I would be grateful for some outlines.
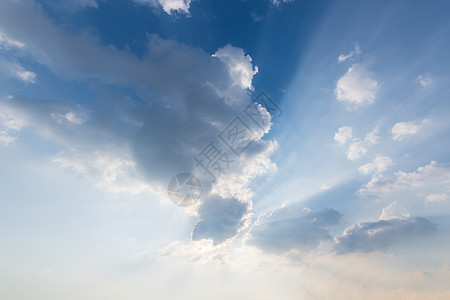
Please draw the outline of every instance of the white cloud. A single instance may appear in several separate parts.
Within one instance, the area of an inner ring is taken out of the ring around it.
[[[97,187],[111,193],[118,193],[137,194],[146,191],[150,191],[162,194],[161,191],[156,191],[137,174],[134,160],[123,155],[117,156],[107,152],[95,151],[92,153],[82,153],[78,151],[70,151],[68,152],[62,152],[53,157],[52,161],[61,167],[69,169],[88,178],[94,182]]]
[[[425,87],[429,85],[434,81],[428,73],[424,73],[426,74],[421,75],[420,74],[416,80],[422,87]]]
[[[333,139],[338,142],[340,144],[345,144],[353,137],[352,134],[352,128],[349,126],[339,127],[337,134],[336,132]]]
[[[399,141],[405,138],[416,134],[422,129],[424,125],[428,123],[428,122],[425,118],[421,123],[407,122],[401,122],[397,123],[392,127],[391,131],[393,135],[393,140],[397,140]]]
[[[368,150],[364,141],[356,141],[351,143],[347,150],[347,158],[352,161],[356,160],[367,153]]]
[[[159,0],[160,5],[161,5],[166,13],[171,14],[172,11],[182,12],[187,13],[189,12],[190,4],[191,0]]]
[[[335,89],[335,93],[338,101],[342,102],[347,105],[347,109],[357,108],[364,105],[368,105],[374,103],[376,94],[379,88],[378,82],[374,79],[370,71],[369,72],[363,64],[353,64],[348,70],[338,81]]]
[[[217,52],[212,56],[218,58],[227,65],[230,75],[234,79],[234,83],[242,88],[247,89],[253,90],[252,81],[253,77],[258,71],[258,67],[252,65],[252,60],[250,56],[244,53],[243,49],[228,45],[224,47],[217,50]]]
[[[320,186],[320,189],[325,191],[330,189],[332,187],[329,185],[324,184]]]
[[[369,145],[374,145],[378,143],[379,136],[376,134],[378,134],[378,130],[376,127],[375,129],[368,133],[366,135],[364,139],[365,142]]]
[[[76,112],[72,111],[67,111],[69,112],[59,113],[53,113],[51,114],[54,119],[59,123],[61,123],[65,122],[71,124],[79,125],[84,123],[86,121],[86,117]]]
[[[149,5],[153,7],[160,6],[167,14],[171,15],[174,13],[180,13],[189,14],[190,4],[193,0],[134,0],[134,2],[141,4]],[[89,8],[98,8],[98,2],[103,0],[75,0],[71,1],[63,0],[59,0],[60,4],[62,7],[74,10],[79,9],[91,7]]]
[[[360,54],[361,52],[360,48],[358,44],[356,44],[354,49],[349,53],[346,55],[342,54],[338,57],[338,61],[339,63],[347,60],[355,56],[356,55]]]
[[[25,126],[25,122],[22,117],[19,116],[12,111],[7,108],[6,106],[0,105],[1,110],[0,111],[0,126],[9,130],[19,131],[20,130]]]
[[[334,138],[338,143],[342,145],[347,144],[348,141],[351,141],[346,151],[348,159],[353,161],[356,160],[367,153],[369,147],[377,143],[379,138],[377,134],[378,132],[377,128],[370,132],[366,134],[364,139],[362,140],[359,138],[353,138],[352,132],[352,128],[348,126],[344,126],[339,129],[337,133],[335,133]]]
[[[4,33],[0,32],[0,51],[1,49],[20,48],[24,48],[25,46],[25,44],[16,40],[14,40],[5,35]]]
[[[385,208],[383,208],[382,212],[379,219],[382,220],[386,220],[396,218],[409,218],[410,216],[409,211],[403,206],[397,203],[397,201],[395,201],[389,205]]]
[[[446,193],[432,193],[434,194],[430,194],[426,197],[426,201],[429,202],[442,202],[450,200],[450,195]]]
[[[450,184],[450,164],[446,163],[438,163],[435,161],[431,161],[430,164],[417,168],[417,170],[409,173],[401,171],[395,172],[393,177],[386,177],[380,174],[375,174],[367,184],[360,189],[360,193],[365,194],[382,194],[389,193],[395,190],[403,189],[416,190],[422,189],[425,192],[431,190],[436,194],[438,190],[447,189],[448,184]]]
[[[24,120],[19,117],[14,115],[7,107],[0,105],[0,144],[7,146],[13,145],[17,138],[11,135],[11,132],[19,131],[23,128],[25,124]]]
[[[229,171],[218,178],[216,183],[213,187],[212,192],[224,198],[235,198],[242,202],[250,202],[253,197],[253,192],[249,186],[255,177],[263,175],[267,173],[276,171],[277,168],[275,163],[270,160],[270,155],[275,152],[279,145],[274,141],[258,141],[258,143],[262,143],[264,150],[256,157],[252,159],[246,159],[245,153],[241,159],[245,161],[245,167],[238,166],[237,171],[232,168]]]
[[[33,72],[25,70],[21,67],[19,69],[15,71],[15,76],[25,82],[30,83],[35,83],[36,81],[36,74]]]
[[[271,0],[273,5],[278,6],[282,3],[286,3],[294,1],[295,0]]]
[[[358,169],[362,174],[381,173],[387,170],[392,164],[392,159],[386,156],[379,155],[378,154],[372,163],[365,164]]]
[[[2,144],[6,146],[12,145],[16,139],[17,138],[10,135],[9,134],[7,130],[0,130],[0,144]]]
[[[149,5],[154,6],[160,5],[166,13],[170,15],[174,12],[183,13],[188,14],[190,6],[191,0],[133,0],[137,3],[145,4]]]
[[[0,54],[0,70],[3,74],[1,75],[18,79],[26,83],[36,83],[36,75],[35,73],[25,69],[22,65],[14,60],[14,55],[21,55],[25,49],[26,45],[18,40],[14,39],[10,37],[0,30],[0,50],[4,50]]]
[[[7,60],[4,58],[0,56],[0,70],[2,70],[4,77],[6,74],[6,76],[18,79],[26,83],[35,83],[36,81],[36,74],[33,72],[27,70],[22,66],[18,63]]]

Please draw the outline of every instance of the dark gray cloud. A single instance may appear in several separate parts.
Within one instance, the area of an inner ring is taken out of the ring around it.
[[[219,244],[236,235],[236,232],[240,230],[248,219],[249,205],[248,203],[242,203],[235,199],[225,199],[218,197],[211,197],[205,201],[205,203],[200,207],[199,211],[201,218],[196,224],[192,234],[192,240],[212,239],[214,244]]]
[[[410,239],[414,239],[427,236],[437,231],[437,226],[426,219],[419,217],[411,218],[396,218],[385,220],[380,220],[373,222],[364,222],[346,230],[343,235],[337,238],[334,247],[335,251],[339,254],[354,252],[370,252],[384,250],[389,246]]]
[[[267,252],[274,253],[284,253],[293,250],[308,251],[314,249],[323,241],[329,241],[333,239],[330,233],[332,227],[340,221],[342,215],[338,212],[329,208],[319,212],[295,211],[290,207],[286,207],[276,211],[269,217],[260,218],[260,222],[251,229],[246,244],[253,245]]]

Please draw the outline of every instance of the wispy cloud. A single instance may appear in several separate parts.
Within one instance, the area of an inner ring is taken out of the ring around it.
[[[273,5],[278,6],[283,3],[286,3],[291,2],[296,0],[269,0],[271,1]]]
[[[10,61],[0,56],[0,70],[1,70],[3,74],[1,75],[5,76],[5,75],[9,77],[15,78],[25,83],[35,83],[36,81],[36,73],[33,72],[25,69],[23,66],[16,62]]]
[[[431,84],[433,81],[432,77],[427,73],[418,76],[416,80],[422,87],[425,87]]]
[[[352,58],[357,55],[361,54],[361,52],[360,48],[358,44],[357,43],[352,51],[351,51],[347,54],[346,55],[342,54],[338,57],[338,62],[340,63]]]

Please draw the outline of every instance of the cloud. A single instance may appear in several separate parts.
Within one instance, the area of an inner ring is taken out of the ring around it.
[[[407,122],[401,122],[397,123],[392,127],[391,131],[393,135],[393,140],[398,140],[398,141],[402,140],[406,137],[409,137],[418,133],[428,121],[425,118],[421,123]]]
[[[255,23],[261,22],[266,18],[263,16],[261,16],[255,13],[256,12],[251,12],[251,14],[250,15]]]
[[[395,201],[389,205],[385,208],[383,208],[382,212],[379,219],[382,220],[386,220],[396,218],[409,218],[410,216],[409,212],[406,208],[401,205],[396,201]]]
[[[36,83],[36,73],[25,69],[21,64],[16,61],[14,57],[18,56],[22,56],[23,50],[26,46],[26,44],[10,37],[0,30],[0,70],[2,74],[0,77],[4,77],[15,78],[20,80],[26,83]]]
[[[366,69],[366,67],[362,64],[353,64],[348,70],[338,81],[335,89],[335,93],[338,101],[343,102],[349,110],[374,103],[376,94],[379,88],[379,84],[373,77],[372,73]]]
[[[178,241],[174,241],[160,248],[156,252],[150,253],[145,253],[145,257],[143,260],[151,259],[152,260],[170,260],[171,262],[182,263],[188,263],[192,265],[208,264],[211,263],[218,264],[222,266],[226,265],[230,265],[234,263],[234,261],[230,259],[231,253],[226,251],[228,244],[215,245],[211,239],[203,239],[199,240],[194,240],[187,243],[182,243]]]
[[[17,138],[10,134],[14,132],[20,131],[24,125],[24,121],[19,116],[15,116],[10,110],[0,105],[0,144],[7,146],[13,145],[16,139]],[[11,101],[10,97],[8,100]]]
[[[388,157],[380,155],[377,155],[373,162],[371,163],[366,164],[362,166],[358,169],[360,173],[365,174],[377,173],[378,174],[383,172],[387,170],[392,164],[392,159]]]
[[[25,44],[21,42],[14,40],[5,35],[4,33],[0,32],[0,50],[7,50],[11,48],[24,48],[25,46]]]
[[[191,0],[158,0],[160,4],[163,8],[166,13],[171,14],[172,11],[187,13],[189,13],[190,4]]]
[[[24,126],[24,121],[22,116],[18,116],[15,112],[5,106],[0,106],[1,110],[0,111],[0,125],[4,128],[10,130],[18,131],[22,129]],[[7,101],[13,101],[9,97]]]
[[[323,242],[332,240],[331,234],[331,230],[333,226],[339,223],[342,215],[338,212],[332,209],[325,209],[319,212],[309,212],[308,210],[298,211],[292,207],[287,206],[274,212],[269,216],[263,216],[259,218],[257,223],[250,231],[246,241],[247,245],[255,246],[266,252],[282,254],[293,250],[298,251],[309,251],[316,248]]]
[[[370,132],[368,132],[365,136],[364,141],[368,146],[374,145],[378,143],[379,136],[376,134],[378,134],[378,130],[379,129],[375,128]]]
[[[133,0],[137,3],[146,4],[151,6],[155,6],[160,5],[166,13],[170,15],[175,12],[176,13],[180,13],[189,14],[189,12],[191,0]]]
[[[353,57],[356,55],[360,54],[361,52],[360,48],[358,44],[356,44],[354,49],[349,53],[347,55],[341,54],[338,58],[338,62],[340,63],[352,58]]]
[[[13,144],[16,139],[14,136],[9,135],[8,131],[4,130],[0,130],[0,144],[5,145],[3,146],[8,146]]]
[[[339,144],[346,144],[347,142],[348,141],[352,139],[352,128],[348,126],[344,126],[344,127],[339,128],[337,133],[335,133],[334,138]]]
[[[70,101],[14,97],[14,101],[0,98],[0,111],[8,111],[14,119],[23,120],[23,127],[28,127],[45,139],[59,146],[60,150],[52,156],[52,161],[59,166],[88,178],[97,186],[110,192],[133,193],[149,190],[168,202],[165,190],[171,177],[181,172],[188,172],[203,175],[203,171],[193,159],[211,142],[215,142],[223,153],[227,153],[232,163],[227,173],[215,182],[206,176],[200,177],[205,192],[196,209],[199,220],[192,233],[193,239],[213,239],[215,243],[221,243],[236,235],[246,221],[248,211],[251,207],[251,192],[249,187],[253,178],[276,168],[269,157],[276,148],[276,142],[261,139],[271,128],[270,116],[264,107],[259,110],[267,121],[263,127],[257,127],[242,111],[250,101],[248,90],[252,88],[252,80],[256,70],[249,55],[242,49],[228,45],[219,49],[212,55],[201,50],[153,35],[148,38],[147,50],[140,59],[127,51],[121,51],[112,46],[101,45],[98,38],[88,33],[80,34],[66,31],[55,25],[43,15],[39,5],[32,2],[0,2],[0,31],[15,41],[28,41],[22,49],[30,59],[45,66],[56,75],[68,80],[95,81],[99,93],[93,104],[82,107]],[[238,116],[251,128],[250,146],[238,157],[218,138],[222,131]],[[123,91],[124,87],[134,92],[133,98]],[[9,139],[3,134],[4,143]]]
[[[36,81],[36,73],[27,70],[22,66],[18,63],[10,61],[0,56],[0,70],[1,70],[3,74],[1,75],[14,78],[21,80],[25,83],[35,83]]]
[[[137,194],[146,191],[156,192],[137,172],[135,166],[135,162],[129,157],[99,150],[87,153],[82,153],[79,151],[73,151],[61,152],[52,158],[52,162],[62,168],[69,169],[95,182],[95,186],[110,193],[118,193]]]
[[[429,202],[440,202],[449,201],[450,199],[450,195],[446,193],[432,193],[434,194],[430,194],[426,197],[426,201]]]
[[[98,8],[98,5],[97,0],[77,0],[73,1],[69,1],[79,6],[82,7],[91,7]]]
[[[272,4],[276,6],[278,6],[283,3],[286,3],[294,1],[295,0],[271,0]]]
[[[376,128],[370,132],[367,133],[363,139],[352,136],[352,128],[348,126],[340,127],[338,131],[334,136],[334,140],[336,140],[339,144],[344,145],[351,141],[348,146],[346,153],[347,153],[347,158],[352,161],[356,160],[367,153],[369,147],[375,144],[377,144],[379,137],[377,134],[379,130]]]
[[[227,45],[216,52],[213,56],[218,58],[226,64],[230,75],[234,80],[235,84],[245,89],[253,90],[252,81],[253,77],[258,71],[258,67],[252,67],[252,60],[250,56],[244,53],[243,49],[234,47],[230,45]]]
[[[380,220],[372,222],[363,222],[345,230],[344,234],[336,238],[336,242],[333,249],[339,254],[343,254],[353,252],[369,252],[386,250],[391,245],[404,241],[429,236],[437,231],[436,225],[426,219],[418,217],[412,218],[393,218],[385,220]]]
[[[51,114],[54,119],[59,123],[61,123],[66,122],[70,124],[74,124],[79,125],[85,122],[85,117],[78,114],[72,111],[67,111],[69,112],[57,113],[53,113]]]
[[[204,239],[211,239],[214,245],[223,243],[232,238],[249,224],[250,219],[250,215],[249,213],[250,207],[248,203],[244,203],[232,198],[225,199],[217,196],[208,198],[199,209],[200,220],[196,222],[195,226],[192,232],[192,240],[196,241]]]
[[[275,172],[277,168],[276,164],[270,160],[270,155],[277,150],[279,144],[275,141],[271,141],[259,140],[253,144],[261,150],[257,150],[257,155],[255,155],[249,151],[240,156],[239,164],[235,164],[236,168],[232,167],[224,174],[218,178],[212,189],[212,192],[224,198],[235,198],[242,202],[250,202],[253,197],[253,192],[250,186],[255,177],[260,176],[269,172]]]
[[[420,74],[416,80],[416,82],[417,82],[423,87],[425,87],[429,85],[433,82],[433,80],[428,73],[424,73],[426,74],[421,75]]]
[[[347,158],[352,161],[356,160],[367,153],[368,150],[364,141],[355,141],[349,145],[347,152]]]
[[[360,193],[368,195],[373,194],[377,195],[389,193],[396,190],[405,189],[417,191],[421,189],[423,193],[429,194],[430,189],[434,193],[439,190],[446,190],[448,185],[450,182],[450,164],[446,163],[438,163],[435,161],[431,161],[430,164],[417,168],[417,170],[412,172],[407,172],[401,171],[395,172],[393,177],[386,177],[380,174],[376,174],[371,178],[369,182],[360,189]]]

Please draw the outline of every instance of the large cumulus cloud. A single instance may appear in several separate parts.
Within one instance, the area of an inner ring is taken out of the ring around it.
[[[242,111],[249,102],[252,78],[256,71],[249,56],[242,49],[230,46],[218,50],[215,56],[200,49],[149,35],[146,53],[141,57],[109,45],[103,45],[99,37],[85,32],[73,33],[51,22],[37,3],[30,1],[1,1],[0,6],[0,31],[4,36],[21,44],[21,55],[47,68],[56,75],[67,80],[91,83],[95,86],[98,96],[81,105],[68,100],[35,99],[18,95],[0,98],[0,105],[4,115],[0,120],[3,125],[12,120],[32,129],[44,138],[56,143],[60,150],[53,154],[52,160],[59,165],[85,175],[101,187],[113,191],[138,192],[147,188],[162,195],[171,176],[181,172],[196,172],[193,157],[212,141],[220,143],[218,136],[237,115],[248,123],[253,132],[251,144],[243,155],[230,157],[233,162],[226,180],[221,180],[220,187],[214,187],[214,181],[204,181],[204,201],[198,208],[199,221],[193,233],[193,239],[210,238],[219,243],[229,238],[240,230],[251,203],[250,198],[226,197],[222,191],[234,196],[243,191],[248,194],[248,184],[253,177],[262,174],[274,166],[268,157],[276,147],[273,141],[262,140],[262,136],[270,130],[270,121],[263,128],[251,123]],[[245,174],[246,181],[242,184],[239,180],[240,174]],[[236,213],[225,217],[227,211]],[[267,111],[262,108],[262,113],[268,115]],[[8,135],[16,133],[9,130]]]

